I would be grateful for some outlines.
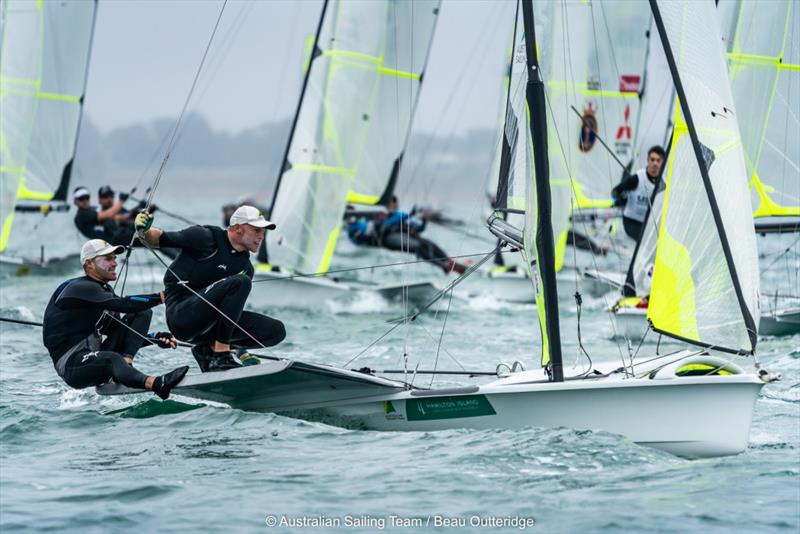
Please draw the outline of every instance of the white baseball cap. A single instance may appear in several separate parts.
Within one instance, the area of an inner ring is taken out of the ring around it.
[[[100,256],[104,256],[110,254],[120,254],[125,251],[125,247],[120,245],[116,246],[112,245],[101,239],[93,239],[88,241],[82,246],[80,259],[82,265],[87,260]]]
[[[269,230],[274,230],[277,226],[270,221],[266,220],[258,209],[252,206],[244,205],[238,208],[232,215],[229,223],[231,226],[239,224],[248,224],[255,227],[261,228],[265,228]]]
[[[86,196],[90,196],[90,193],[88,189],[84,187],[80,187],[76,188],[73,194],[73,198],[77,199]]]

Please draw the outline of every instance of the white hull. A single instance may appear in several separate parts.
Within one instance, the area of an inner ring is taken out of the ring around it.
[[[407,284],[369,285],[356,282],[345,282],[326,277],[303,277],[291,278],[288,273],[256,270],[253,280],[254,284],[248,299],[250,305],[258,308],[271,307],[316,308],[325,302],[344,302],[354,298],[361,293],[372,293],[387,300],[400,299],[405,295],[413,305],[423,305],[430,301],[439,290],[429,281],[414,282]]]
[[[261,365],[221,372],[187,376],[173,393],[196,399],[220,402],[240,409],[270,412],[347,427],[391,431],[429,431],[459,428],[479,429],[537,427],[562,427],[610,432],[622,435],[637,443],[658,448],[684,457],[703,457],[736,454],[746,449],[754,404],[764,382],[719,358],[685,352],[662,357],[660,370],[655,363],[636,369],[637,377],[627,377],[619,373],[556,383],[548,382],[541,370],[517,372],[486,385],[442,390],[407,389],[403,383],[352,371],[288,360],[266,362]],[[710,368],[725,365],[734,375],[677,376],[676,369],[687,364],[705,363]],[[113,384],[98,387],[100,394],[117,394],[138,392]]]
[[[583,380],[558,384],[546,383],[505,386],[501,381],[459,393],[414,391],[399,393],[387,400],[325,409],[329,414],[366,429],[383,430],[425,431],[459,428],[489,429],[493,428],[566,427],[581,430],[598,430],[622,435],[639,444],[654,447],[683,457],[706,457],[736,454],[746,449],[754,404],[763,383],[754,376],[740,375],[729,377],[718,376],[674,379],[662,382],[644,379]],[[493,414],[479,415],[490,409]],[[458,416],[459,412],[476,415]]]
[[[80,266],[79,255],[75,254],[43,261],[35,259],[12,257],[0,255],[0,277],[36,275],[47,275],[64,274],[73,271],[80,271]]]
[[[613,314],[616,327],[615,337],[633,340],[640,340],[645,334],[649,327],[646,308],[621,308],[608,312]]]
[[[759,335],[780,336],[792,335],[800,333],[800,309],[787,309],[771,312],[766,312],[762,313],[759,326]]]

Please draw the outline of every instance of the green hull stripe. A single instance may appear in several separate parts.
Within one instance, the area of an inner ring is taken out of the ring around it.
[[[496,415],[495,410],[485,395],[466,395],[468,396],[436,397],[406,400],[406,416],[408,421],[419,421],[449,419]]]

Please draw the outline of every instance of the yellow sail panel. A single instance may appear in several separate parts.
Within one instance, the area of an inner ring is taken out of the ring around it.
[[[697,320],[697,307],[694,282],[691,276],[692,264],[691,256],[687,248],[673,238],[666,232],[662,232],[659,237],[658,248],[654,270],[660,275],[653,281],[648,309],[648,318],[657,329],[666,331],[688,340],[700,341]]]

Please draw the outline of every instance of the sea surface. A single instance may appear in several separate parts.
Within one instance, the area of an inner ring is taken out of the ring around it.
[[[565,428],[407,433],[350,430],[264,413],[250,413],[211,403],[202,404],[177,396],[164,404],[150,395],[100,397],[92,389],[73,391],[59,379],[41,342],[40,328],[0,323],[0,532],[52,530],[90,532],[267,532],[271,531],[414,532],[798,532],[800,528],[800,336],[762,339],[757,350],[760,365],[783,379],[764,387],[756,405],[748,449],[739,456],[691,461],[637,445],[618,435]],[[406,352],[409,367],[493,371],[498,363],[519,360],[529,369],[537,365],[540,344],[534,306],[501,303],[489,296],[469,298],[458,288],[453,299],[444,299],[410,326],[398,328],[347,367],[403,368]],[[321,303],[313,309],[263,309],[286,324],[288,337],[272,354],[342,366],[393,326],[388,321],[406,313],[405,304],[362,296],[343,304]],[[581,313],[582,344],[595,362],[617,362],[631,351],[656,349],[656,336],[639,343],[611,339],[606,308],[612,296],[583,299]],[[66,274],[0,279],[0,316],[39,321],[51,292],[64,278],[78,274],[77,266]],[[477,223],[469,235],[433,227],[429,232],[453,255],[488,252],[494,245]],[[158,290],[162,269],[137,249],[124,292]],[[340,273],[375,280],[413,280],[423,276],[445,281],[433,268],[416,264]],[[796,251],[779,259],[764,276],[764,286],[798,295]],[[137,356],[137,366],[154,373],[194,362],[188,350],[162,351],[148,347]],[[571,294],[561,298],[566,363],[584,364],[576,339],[577,314]],[[369,255],[344,244],[334,267],[351,268],[405,260],[397,254]],[[457,377],[419,375],[414,384],[444,386],[462,383]],[[785,237],[766,239],[764,267],[787,245]],[[155,308],[153,329],[164,328],[164,310]],[[254,285],[254,291],[268,291],[268,284]],[[739,359],[738,364],[752,367],[752,360]]]

